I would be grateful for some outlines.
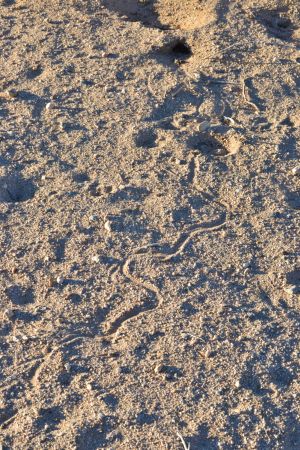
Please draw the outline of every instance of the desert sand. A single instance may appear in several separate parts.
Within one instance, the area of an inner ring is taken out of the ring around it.
[[[300,126],[300,2],[291,0],[2,0],[0,8],[1,61],[0,88],[0,269],[1,309],[0,442],[3,450],[181,450],[236,450],[300,450],[299,320],[300,266],[300,173],[299,150]]]

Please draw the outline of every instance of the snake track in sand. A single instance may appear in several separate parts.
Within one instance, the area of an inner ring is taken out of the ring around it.
[[[159,307],[163,302],[163,297],[158,287],[150,282],[146,281],[141,278],[134,275],[131,270],[131,263],[138,258],[145,256],[150,247],[160,247],[160,244],[151,244],[146,246],[138,248],[134,253],[127,258],[121,267],[121,273],[135,285],[143,288],[154,295],[156,302],[143,308],[139,304],[126,311],[111,323],[106,334],[111,335],[115,334],[124,323],[132,318],[150,311]],[[167,254],[161,252],[153,253],[149,256],[161,262],[169,262],[175,257],[182,253],[192,238],[199,234],[206,232],[219,231],[226,223],[226,215],[213,223],[206,224],[204,223],[195,225],[185,232],[181,234],[172,246],[170,250]]]

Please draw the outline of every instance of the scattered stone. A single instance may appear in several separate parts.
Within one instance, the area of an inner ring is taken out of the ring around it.
[[[97,216],[95,215],[91,215],[89,218],[90,221],[96,221],[97,220]]]
[[[14,315],[14,311],[10,309],[6,309],[3,313],[3,318],[6,319],[10,320],[12,319]]]
[[[284,291],[290,295],[295,295],[300,294],[300,286],[294,285],[290,285],[292,286],[289,286],[285,288],[284,287]]]
[[[177,158],[176,157],[175,162],[177,165],[184,165],[186,164],[186,160]]]
[[[160,364],[156,366],[154,370],[154,372],[158,374],[158,373],[162,373],[163,371],[163,369],[165,366],[161,364]]]
[[[235,126],[236,124],[235,120],[231,117],[227,116],[223,116],[224,123],[228,125]]]
[[[48,102],[45,107],[46,110],[50,110],[54,109],[54,105],[53,102]]]
[[[154,372],[158,374],[163,374],[166,381],[175,381],[179,378],[183,376],[182,370],[174,366],[170,366],[162,364],[160,364],[155,367]]]
[[[292,172],[292,174],[296,176],[300,176],[300,166],[296,166],[298,167],[294,167],[291,172]]]
[[[6,93],[7,97],[8,97],[12,99],[17,98],[18,96],[18,92],[14,89],[9,89],[11,90],[7,90]]]
[[[56,278],[56,282],[58,285],[62,285],[64,281],[63,277],[59,276]]]
[[[111,225],[110,221],[106,221],[104,225],[105,230],[109,232],[110,232],[112,231],[111,226]]]
[[[207,131],[211,126],[211,122],[208,121],[204,121],[200,123],[198,127],[198,131],[201,132]]]
[[[100,258],[99,255],[95,255],[92,257],[92,261],[96,263],[99,263],[100,262]]]

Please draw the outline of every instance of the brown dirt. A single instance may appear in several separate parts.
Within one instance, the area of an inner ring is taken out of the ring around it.
[[[300,186],[299,167],[300,9],[298,0],[230,0],[76,0],[2,0],[0,10],[1,56],[0,93],[0,211],[1,369],[0,440],[3,449],[151,450],[189,448],[193,450],[234,449],[283,450],[300,449],[299,384],[299,307],[300,275],[299,246]]]

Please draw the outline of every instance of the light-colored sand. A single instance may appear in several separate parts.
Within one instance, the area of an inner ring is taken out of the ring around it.
[[[183,448],[182,437],[191,450],[238,449],[281,450],[300,449],[299,387],[300,195],[299,159],[300,115],[300,8],[298,0],[226,0],[76,0],[2,0],[0,8],[1,60],[0,87],[0,252],[1,330],[0,420],[2,449],[154,450]]]

